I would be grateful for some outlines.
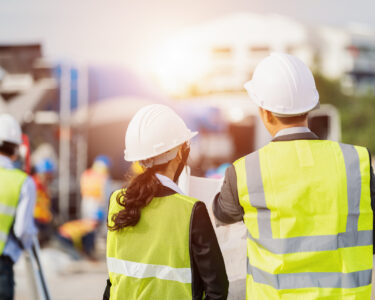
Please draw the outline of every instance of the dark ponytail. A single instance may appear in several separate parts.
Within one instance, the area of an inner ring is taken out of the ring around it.
[[[127,189],[122,189],[120,193],[117,194],[116,200],[119,205],[123,207],[123,209],[113,215],[111,219],[114,225],[107,225],[109,230],[116,231],[129,226],[135,226],[139,221],[141,214],[141,209],[148,205],[155,196],[162,185],[155,175],[156,172],[166,167],[166,165],[160,165],[152,168],[148,168],[142,173],[132,178]]]

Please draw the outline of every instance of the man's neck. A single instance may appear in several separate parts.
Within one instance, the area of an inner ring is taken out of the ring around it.
[[[273,137],[279,132],[286,129],[300,127],[304,127],[308,128],[308,123],[306,122],[298,122],[300,123],[286,124],[278,124],[272,128],[272,132],[270,132]]]
[[[276,133],[273,137],[275,138],[280,136],[293,134],[306,133],[311,132],[311,130],[307,127],[303,126],[299,126],[297,127],[290,127],[282,129]]]

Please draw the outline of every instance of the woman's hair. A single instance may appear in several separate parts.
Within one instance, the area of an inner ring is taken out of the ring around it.
[[[156,195],[161,186],[160,182],[155,175],[156,172],[165,169],[169,163],[166,164],[155,166],[151,168],[147,168],[144,172],[132,178],[127,188],[123,188],[116,198],[118,204],[123,207],[118,213],[113,214],[112,219],[113,225],[111,226],[107,224],[109,230],[116,231],[129,226],[135,226],[139,221],[141,214],[141,209],[148,205]]]

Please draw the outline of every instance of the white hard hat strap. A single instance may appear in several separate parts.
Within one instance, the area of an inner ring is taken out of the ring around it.
[[[184,168],[187,163],[187,160],[189,156],[190,151],[190,147],[189,144],[185,143],[183,146],[182,151],[182,158],[176,171],[174,177],[173,181],[177,183],[178,179],[180,176]]]
[[[166,163],[170,161],[176,157],[179,150],[179,147],[175,147],[175,148],[156,157],[151,158],[146,160],[140,161],[140,164],[147,168],[150,168],[157,165],[161,165]]]

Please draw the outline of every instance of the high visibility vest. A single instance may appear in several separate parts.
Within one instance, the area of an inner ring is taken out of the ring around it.
[[[51,200],[49,195],[45,187],[40,181],[37,177],[33,177],[36,187],[36,201],[34,211],[34,219],[40,223],[47,224],[51,222],[52,220],[53,216],[51,212]]]
[[[0,167],[0,254],[2,254],[10,232],[12,226],[14,222],[17,207],[20,196],[21,190],[23,183],[27,177],[27,174],[17,169],[6,169]]]
[[[110,290],[111,300],[125,299],[132,300],[147,300],[152,299],[177,300],[192,299],[192,279],[189,248],[189,236],[190,220],[193,207],[197,200],[180,194],[175,194],[167,197],[156,197],[142,210],[139,222],[134,227],[127,227],[119,231],[108,231],[107,240],[107,263],[110,280],[112,285]],[[116,201],[119,190],[111,196],[108,220],[109,224],[113,226],[112,215],[122,209]]]
[[[373,251],[372,231],[373,227],[373,213],[371,207],[370,182],[370,162],[368,152],[365,148],[328,141],[314,140],[297,140],[270,143],[258,151],[238,160],[234,164],[236,172],[238,192],[240,203],[244,210],[244,221],[248,230],[247,249],[248,262],[247,269],[247,299],[342,299],[359,300],[370,299]]]
[[[93,199],[97,199],[98,201],[102,201],[104,196],[104,186],[108,176],[106,173],[101,173],[97,172],[92,169],[88,169],[82,174],[81,179],[81,193],[83,198],[88,197]]]

